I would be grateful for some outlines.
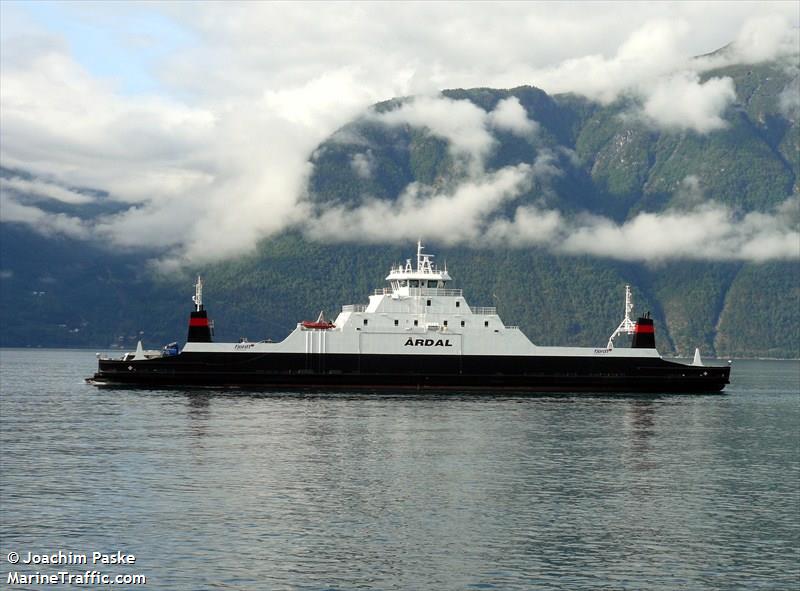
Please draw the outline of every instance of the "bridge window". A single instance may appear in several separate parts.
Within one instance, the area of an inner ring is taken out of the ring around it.
[[[400,283],[400,287],[407,287],[408,285],[408,280],[401,280]]]
[[[431,301],[429,298],[427,301],[427,305],[426,303],[427,306],[431,306]]]
[[[431,288],[437,288],[438,286],[438,281],[436,280],[429,280],[428,283],[428,287]]]
[[[418,288],[419,286],[419,280],[409,280],[409,286],[412,288]]]

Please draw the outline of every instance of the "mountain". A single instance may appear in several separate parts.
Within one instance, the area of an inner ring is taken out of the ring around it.
[[[389,265],[412,255],[413,243],[386,245],[311,241],[298,228],[261,241],[251,254],[169,276],[158,275],[145,262],[149,253],[118,253],[95,241],[33,231],[28,224],[3,222],[0,237],[0,317],[3,346],[132,346],[140,336],[150,347],[184,338],[194,274],[201,271],[206,281],[205,299],[220,339],[280,339],[301,319],[315,318],[321,307],[331,316],[340,305],[364,301],[373,288],[381,286]],[[468,102],[488,113],[512,97],[538,126],[536,133],[524,136],[502,128],[493,129],[494,148],[486,153],[483,168],[487,174],[522,163],[533,166],[544,157],[559,173],[533,183],[503,207],[508,215],[519,205],[536,204],[569,216],[597,214],[620,223],[646,212],[686,211],[687,191],[740,212],[769,212],[800,191],[800,134],[797,109],[785,96],[798,77],[797,64],[774,62],[706,71],[701,80],[730,76],[737,96],[723,115],[725,126],[705,134],[687,129],[661,129],[631,114],[638,98],[626,95],[606,106],[572,94],[551,95],[531,86],[505,90],[484,88],[444,90],[443,97]],[[698,345],[704,355],[800,357],[800,264],[797,259],[760,262],[684,260],[631,262],[603,256],[557,254],[541,246],[453,245],[443,236],[422,236],[430,251],[440,256],[474,305],[496,305],[507,324],[518,324],[536,344],[602,346],[622,317],[624,284],[632,284],[637,312],[652,311],[660,351],[689,356]],[[445,191],[464,181],[465,169],[448,140],[424,125],[387,125],[377,116],[396,112],[413,99],[400,98],[380,103],[338,131],[314,151],[307,199],[319,213],[330,207],[358,208],[368,200],[395,203],[411,183]],[[67,205],[69,215],[88,221],[119,206],[96,198],[93,206]],[[4,169],[0,177],[34,179],[24,172]],[[17,190],[14,199],[36,205],[32,196]],[[368,156],[369,175],[353,164]]]

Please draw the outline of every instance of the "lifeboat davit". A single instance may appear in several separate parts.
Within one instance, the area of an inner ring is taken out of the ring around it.
[[[303,321],[301,324],[302,328],[306,329],[321,330],[327,330],[335,328],[335,324],[331,322],[326,320],[324,316],[324,311],[321,311],[319,316],[316,321]]]

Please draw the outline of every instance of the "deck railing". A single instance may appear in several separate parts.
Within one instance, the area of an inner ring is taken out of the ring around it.
[[[473,314],[482,315],[494,315],[498,313],[496,307],[471,307]]]
[[[362,304],[352,304],[348,305],[342,305],[342,312],[365,312],[368,305]]]

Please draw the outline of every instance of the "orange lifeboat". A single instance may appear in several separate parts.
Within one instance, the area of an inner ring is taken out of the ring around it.
[[[303,321],[301,324],[302,328],[312,330],[327,330],[335,328],[335,324],[325,319],[323,310],[321,311],[319,316],[316,321]]]

